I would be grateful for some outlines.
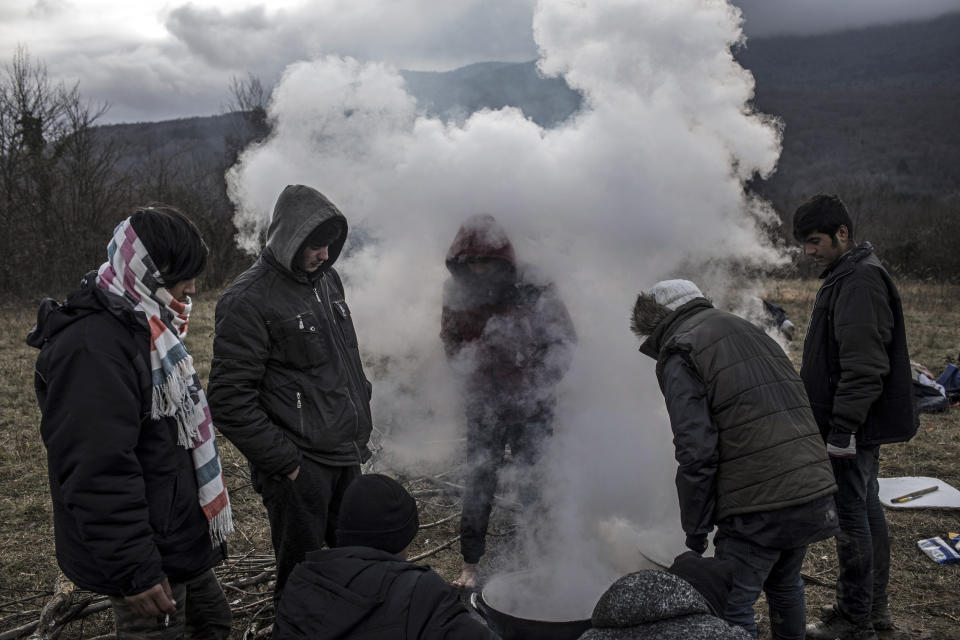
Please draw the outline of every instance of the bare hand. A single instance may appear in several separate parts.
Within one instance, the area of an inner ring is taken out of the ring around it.
[[[123,597],[134,614],[141,617],[153,617],[176,614],[176,604],[168,581],[165,577],[162,582],[141,593]]]
[[[293,471],[287,474],[287,476],[291,481],[295,481],[299,474],[300,470],[300,466],[298,464],[298,467]]]
[[[478,583],[479,573],[478,565],[474,564],[464,563],[461,574],[452,584],[462,589],[476,589]]]

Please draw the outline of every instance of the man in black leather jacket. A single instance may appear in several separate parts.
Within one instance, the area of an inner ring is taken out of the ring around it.
[[[912,382],[901,301],[895,285],[875,255],[869,241],[859,245],[854,241],[853,224],[843,202],[837,196],[817,195],[802,204],[794,214],[793,234],[807,256],[825,268],[805,339],[801,375],[831,461],[839,489],[837,501],[841,532],[837,537],[839,570],[836,606],[829,608],[822,622],[808,626],[807,638],[874,638],[876,630],[893,629],[887,602],[890,548],[885,517],[878,496],[879,445],[908,440],[915,434],[918,423],[913,405]]]
[[[371,386],[364,374],[351,315],[340,278],[333,266],[343,247],[349,227],[343,214],[318,191],[303,185],[286,186],[276,203],[264,250],[255,264],[237,278],[217,303],[209,392],[211,409],[218,429],[248,458],[254,487],[261,495],[270,520],[272,542],[278,560],[275,595],[278,600],[290,571],[310,551],[332,543],[340,501],[347,486],[360,474],[360,465],[370,457],[367,444],[372,427],[370,404]]]

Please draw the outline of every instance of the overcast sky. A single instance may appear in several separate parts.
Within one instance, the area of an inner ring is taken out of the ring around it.
[[[531,27],[534,0],[313,0],[272,0],[268,3],[251,0],[140,0],[123,2],[107,0],[0,0],[0,58],[7,65],[18,44],[25,45],[32,57],[45,63],[52,78],[79,83],[84,97],[112,105],[104,122],[143,121],[218,113],[229,99],[229,78],[253,73],[270,85],[290,63],[330,54],[382,61],[405,69],[444,70],[482,60],[523,61],[538,57]],[[747,36],[757,37],[774,33],[811,33],[889,22],[925,18],[960,9],[960,0],[740,0],[745,13]]]

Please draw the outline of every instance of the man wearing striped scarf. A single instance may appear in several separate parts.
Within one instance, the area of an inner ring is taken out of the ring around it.
[[[35,386],[42,415],[41,432],[47,450],[58,562],[64,574],[78,586],[111,597],[119,639],[227,638],[231,627],[231,612],[212,569],[225,557],[225,538],[233,526],[206,398],[184,343],[196,278],[205,266],[207,250],[194,224],[181,212],[164,204],[141,208],[115,228],[106,262],[61,304],[49,299],[41,304],[37,323],[27,342],[40,349],[35,372]]]

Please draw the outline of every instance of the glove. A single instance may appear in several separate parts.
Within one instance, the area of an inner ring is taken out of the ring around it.
[[[827,440],[827,452],[830,457],[835,458],[847,458],[856,456],[856,444],[855,435],[848,432],[844,432],[832,429],[828,435]]]
[[[685,546],[689,549],[698,554],[703,554],[708,548],[707,534],[703,533],[703,534],[686,534]]]

